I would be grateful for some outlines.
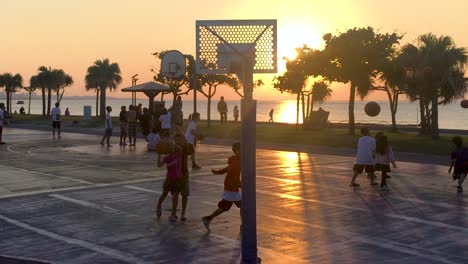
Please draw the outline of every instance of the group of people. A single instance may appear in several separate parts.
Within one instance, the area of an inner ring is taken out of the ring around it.
[[[221,96],[220,100],[217,105],[217,109],[220,115],[220,120],[222,124],[226,122],[227,122],[227,118],[228,108],[226,101],[225,101],[223,96]],[[236,104],[233,109],[233,117],[235,122],[239,121],[240,113],[238,106]]]

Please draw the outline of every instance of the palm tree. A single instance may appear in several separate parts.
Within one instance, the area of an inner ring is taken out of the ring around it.
[[[41,88],[42,100],[42,115],[45,116],[50,114],[50,102],[51,92],[53,85],[53,80],[52,71],[51,67],[40,66],[38,69],[39,73],[38,74],[38,79],[37,79],[39,87]],[[46,105],[46,104],[46,90],[48,93],[48,101],[47,99],[48,105]]]
[[[29,83],[30,83],[29,87],[24,87],[24,89],[28,92],[29,96],[28,101],[28,115],[30,114],[31,102],[31,98],[32,92],[33,92],[38,88],[40,88],[39,80],[37,75],[35,75],[31,77]]]
[[[85,77],[86,87],[98,87],[100,94],[100,114],[101,118],[104,118],[106,114],[106,89],[115,90],[118,84],[122,82],[121,72],[118,63],[110,63],[108,58],[101,60],[96,60],[92,66],[87,69],[87,73]]]
[[[311,94],[312,94],[310,112],[314,111],[313,110],[314,102],[322,103],[328,99],[331,95],[333,91],[332,90],[327,82],[321,81],[317,82],[316,82],[312,85],[312,89]]]
[[[419,100],[421,108],[422,132],[426,132],[425,129],[430,129],[433,139],[439,138],[438,114],[438,104],[448,104],[454,100],[462,98],[467,88],[463,77],[467,60],[467,53],[466,49],[456,47],[452,38],[448,36],[442,36],[438,37],[431,33],[419,36],[417,46],[411,45],[405,46],[404,50],[409,58],[406,64],[406,69],[408,82],[412,88],[407,90],[410,98]]]
[[[69,86],[73,84],[73,80],[71,76],[65,73],[63,70],[59,69],[55,69],[52,71],[54,78],[54,89],[56,92],[57,103],[58,101],[59,103],[62,99],[65,91],[65,87]]]
[[[281,92],[285,91],[293,94],[297,94],[296,103],[296,131],[299,127],[299,123],[300,101],[302,93],[307,81],[307,76],[300,72],[291,70],[287,70],[282,76],[275,77],[274,80],[273,87],[277,89]]]
[[[17,91],[15,90],[22,87],[22,82],[23,80],[21,75],[19,74],[12,75],[11,73],[6,73],[1,76],[0,86],[2,83],[5,88],[6,100],[6,110],[7,112],[11,112],[12,108],[12,94]]]

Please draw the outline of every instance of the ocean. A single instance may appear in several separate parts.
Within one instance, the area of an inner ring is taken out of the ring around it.
[[[270,109],[274,109],[274,122],[292,123],[296,123],[296,100],[270,101],[257,100],[257,121],[268,121]],[[459,102],[439,107],[439,124],[440,128],[455,129],[463,129],[468,130],[468,118],[464,116],[468,114],[468,110],[461,108]],[[382,101],[378,102],[381,107],[381,111],[379,115],[375,117],[370,117],[365,114],[364,107],[368,101],[356,101],[355,106],[355,121],[361,123],[368,123],[391,124],[391,116],[388,102]],[[321,106],[324,110],[330,111],[329,121],[339,123],[348,123],[348,102],[342,101],[324,102]],[[398,124],[415,124],[419,123],[419,118],[418,103],[400,102],[398,107],[397,120]],[[87,105],[92,107],[93,116],[95,112],[95,100],[71,100],[63,99],[61,103],[61,108],[63,113],[67,107],[72,115],[83,115],[83,106]],[[130,105],[131,99],[108,99],[106,103],[114,108],[114,115],[117,115],[122,105]],[[207,115],[207,100],[199,100],[197,103],[197,109],[200,113],[202,119],[206,119]],[[41,100],[31,100],[31,114],[40,114],[42,110],[42,105]],[[188,100],[183,100],[183,106],[184,118],[193,111],[193,102]],[[228,120],[233,120],[232,109],[236,104],[240,109],[240,101],[232,101],[227,101],[229,111],[228,116]],[[217,99],[211,104],[211,120],[219,120],[219,115],[216,109]],[[20,106],[14,100],[13,105],[13,111],[19,112]],[[136,101],[144,106],[148,106],[148,100],[140,99]],[[24,107],[28,112],[28,101],[24,100]],[[300,115],[300,123],[303,119]],[[319,105],[315,105],[316,110]]]

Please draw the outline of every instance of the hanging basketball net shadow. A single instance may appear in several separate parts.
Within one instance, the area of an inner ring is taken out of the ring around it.
[[[245,67],[248,67],[245,62],[253,66],[253,73],[277,73],[277,24],[276,20],[212,20],[208,21],[196,21],[196,65],[198,74],[220,74],[235,73],[243,81],[243,71]]]

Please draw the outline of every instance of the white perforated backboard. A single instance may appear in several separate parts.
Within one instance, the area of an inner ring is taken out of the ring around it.
[[[232,66],[238,67],[239,63],[244,59],[253,59],[253,73],[277,73],[277,20],[205,20],[196,22],[196,65],[198,74],[221,74],[232,73]]]

